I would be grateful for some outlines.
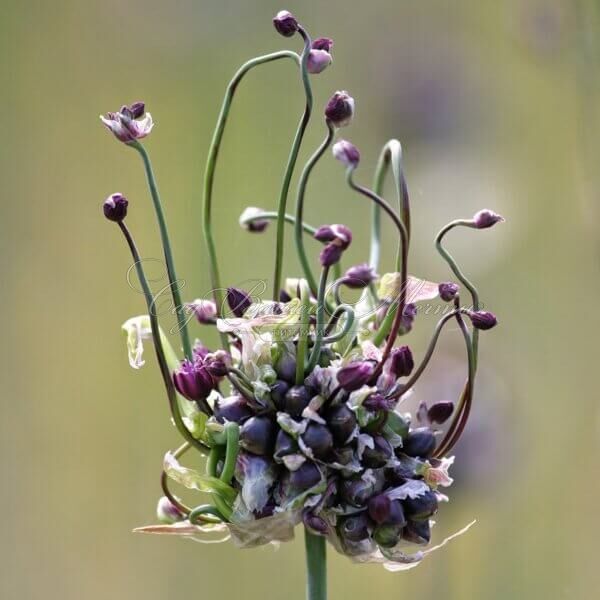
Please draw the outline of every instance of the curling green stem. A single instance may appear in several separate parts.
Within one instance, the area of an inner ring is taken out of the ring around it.
[[[183,422],[178,402],[177,395],[166,360],[162,344],[159,325],[155,310],[153,297],[143,269],[141,259],[135,243],[127,227],[124,222],[120,222],[119,226],[126,240],[131,252],[135,265],[138,277],[146,300],[155,350],[159,366],[166,390],[172,417],[176,427],[184,439],[193,446],[204,452],[207,448],[203,443],[194,438]]]
[[[336,333],[323,338],[323,344],[331,344],[343,339],[352,329],[355,319],[355,311],[348,305],[340,304],[334,312],[326,328],[325,327],[326,333],[334,325],[342,314],[347,315],[342,330]]]
[[[233,476],[236,462],[239,450],[239,425],[234,422],[229,422],[225,425],[226,445],[226,451],[224,465],[220,477],[221,480],[229,485]]]
[[[453,257],[445,248],[442,243],[443,239],[447,233],[456,227],[461,226],[471,228],[475,227],[473,221],[469,220],[455,220],[443,227],[437,235],[435,239],[435,245],[438,252],[445,260],[454,274],[469,292],[471,296],[473,308],[474,311],[479,310],[480,304],[478,291],[474,284],[470,281],[462,271]],[[475,369],[477,368],[479,331],[474,328],[472,339]]]
[[[213,298],[217,308],[217,314],[220,315],[223,305],[223,291],[221,287],[216,248],[212,230],[212,201],[215,171],[218,156],[227,120],[235,92],[239,84],[248,71],[257,66],[280,59],[290,58],[299,63],[300,59],[296,52],[286,51],[281,51],[250,59],[236,73],[228,85],[220,111],[208,154],[204,178],[203,213],[202,227],[209,258],[209,265]],[[220,336],[223,347],[228,348],[228,339],[225,333],[221,332]]]
[[[311,352],[306,370],[309,374],[314,369],[319,359],[324,332],[325,299],[325,295],[327,287],[327,282],[329,271],[329,267],[327,266],[322,269],[317,298],[316,319],[316,329],[314,345]]]
[[[306,280],[301,280],[299,284],[300,288],[300,298],[301,302],[300,315],[300,327],[297,345],[296,362],[296,384],[300,385],[304,382],[305,364],[305,360],[308,343],[310,319],[310,289]]]
[[[211,505],[207,504],[203,504],[193,509],[189,514],[189,520],[193,525],[197,519],[205,515],[212,515],[216,517],[221,521],[225,521],[226,519],[216,506]]]
[[[131,147],[138,151],[143,161],[149,188],[158,222],[167,270],[171,292],[176,312],[179,332],[181,337],[182,345],[185,356],[189,359],[193,358],[187,326],[187,321],[179,289],[179,281],[177,277],[166,222],[161,201],[151,163],[149,156],[144,146],[136,140],[129,143]]]
[[[205,466],[207,475],[213,477],[217,477],[217,466],[220,459],[222,455],[222,449],[220,445],[215,444],[210,450]]]
[[[314,535],[305,528],[305,544],[307,575],[306,600],[327,600],[327,575],[326,552],[326,538],[321,536]]]
[[[311,117],[313,99],[309,75],[307,68],[307,63],[312,42],[310,37],[301,26],[298,31],[303,37],[305,44],[301,59],[301,74],[306,98],[305,109],[298,125],[286,166],[279,199],[276,240],[275,264],[273,286],[273,300],[278,301],[282,274],[285,231],[284,225],[287,201],[292,176],[306,128]]]
[[[274,211],[265,211],[254,214],[249,218],[239,222],[243,225],[259,220],[276,220],[278,217],[278,213]],[[318,229],[304,222],[301,222],[300,226],[304,233],[313,236]],[[286,213],[284,217],[286,223],[294,225],[296,224],[296,219],[294,215],[288,214]]]
[[[330,121],[326,119],[327,131],[327,135],[321,144],[307,162],[301,174],[299,182],[296,203],[295,230],[295,240],[298,256],[306,278],[313,294],[317,295],[317,284],[305,251],[302,228],[305,196],[308,179],[314,167],[326,151],[331,144],[335,134],[335,129]]]
[[[410,213],[408,192],[402,166],[402,148],[399,140],[393,139],[387,142],[381,152],[375,171],[373,191],[379,196],[383,196],[383,187],[388,168],[391,166],[395,184],[399,213],[407,231],[407,237],[410,242]],[[371,239],[370,264],[372,268],[377,270],[380,258],[381,236],[381,210],[378,204],[374,204],[372,210],[372,232]],[[400,270],[402,255],[401,243],[399,243],[397,254],[397,269]]]

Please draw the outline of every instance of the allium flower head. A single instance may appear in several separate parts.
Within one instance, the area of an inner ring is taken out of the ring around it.
[[[103,208],[104,216],[108,219],[115,222],[121,222],[127,216],[128,200],[121,193],[113,193],[104,201]]]
[[[129,143],[144,138],[151,132],[154,124],[150,113],[143,113],[144,109],[144,103],[138,102],[129,107],[124,106],[117,112],[110,112],[100,118],[104,124],[115,136],[120,142]]]

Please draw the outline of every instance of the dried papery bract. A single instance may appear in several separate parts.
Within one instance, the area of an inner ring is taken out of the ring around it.
[[[101,119],[119,141],[137,151],[142,158],[164,248],[180,344],[173,344],[160,326],[155,297],[132,234],[125,222],[130,204],[122,194],[111,194],[102,205],[105,217],[119,228],[129,246],[148,312],[125,323],[131,366],[142,368],[144,341],[152,339],[168,402],[170,417],[185,443],[164,457],[157,517],[161,524],[138,529],[143,532],[177,535],[208,541],[211,533],[245,548],[291,540],[298,524],[305,529],[309,600],[326,598],[325,543],[356,562],[377,562],[394,571],[410,569],[454,536],[429,549],[433,514],[444,518],[442,503],[449,498],[439,490],[452,485],[450,451],[468,424],[477,370],[479,332],[496,327],[496,315],[482,308],[478,291],[443,245],[446,234],[457,228],[487,229],[504,220],[490,209],[449,223],[439,233],[434,244],[456,280],[435,283],[409,274],[410,236],[430,233],[411,230],[409,197],[399,141],[390,139],[383,147],[375,173],[373,189],[358,182],[362,157],[353,142],[335,137],[354,120],[355,101],[346,91],[335,91],[321,111],[322,141],[311,153],[298,178],[294,211],[287,212],[288,195],[313,103],[310,78],[331,64],[332,40],[324,37],[313,40],[302,23],[288,11],[279,11],[272,23],[282,37],[303,42],[301,52],[283,50],[251,59],[238,70],[228,85],[208,153],[203,190],[202,227],[206,243],[210,294],[197,299],[178,285],[165,216],[148,154],[140,141],[150,133],[153,123],[142,102],[135,102]],[[221,286],[221,266],[212,227],[215,173],[226,124],[239,83],[254,67],[286,58],[298,68],[304,105],[284,171],[277,206],[245,209],[238,222],[248,232],[269,235],[268,222],[275,221],[273,298],[259,298],[254,287]],[[353,232],[344,224],[311,225],[304,220],[304,207],[319,191],[310,187],[311,176],[328,149],[344,167],[356,208],[371,206],[371,252],[368,261],[342,266],[352,251]],[[460,396],[427,399],[412,416],[404,411],[402,402],[429,369],[439,338],[450,323],[464,341],[466,382]],[[446,303],[425,349],[403,340],[417,325],[426,328],[428,321],[418,310],[422,301]],[[381,274],[382,218],[389,218],[394,232],[395,269]],[[283,277],[286,226],[292,226],[300,271]],[[215,327],[221,347],[192,343],[188,331]],[[388,169],[395,181],[396,203],[386,201],[383,185]],[[182,464],[191,452],[199,452],[206,462],[201,470]],[[197,501],[190,507],[174,493],[173,484],[185,487]],[[353,305],[344,301],[345,292],[359,298]],[[180,296],[184,290],[193,299],[184,304]]]

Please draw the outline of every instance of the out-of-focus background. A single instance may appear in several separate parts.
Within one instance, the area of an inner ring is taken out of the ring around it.
[[[236,550],[229,544],[206,546],[179,540],[132,535],[132,527],[153,522],[161,459],[167,448],[177,446],[152,354],[141,372],[129,369],[120,323],[144,310],[142,298],[125,281],[130,259],[118,231],[101,217],[101,202],[110,192],[121,191],[131,199],[130,223],[145,257],[160,257],[157,233],[138,155],[120,144],[101,126],[97,115],[143,98],[157,123],[146,145],[155,167],[188,300],[210,289],[199,223],[202,169],[224,87],[238,65],[249,57],[300,43],[279,37],[270,24],[280,2],[128,0],[31,2],[3,1],[1,10],[0,215],[2,334],[0,596],[7,599],[204,598],[303,598],[304,569],[301,538],[278,549]],[[330,551],[331,598],[491,599],[590,599],[600,583],[597,567],[600,417],[598,407],[599,260],[600,9],[593,0],[421,1],[288,1],[287,5],[314,35],[335,38],[334,66],[313,79],[317,110],[302,152],[303,161],[324,135],[321,110],[332,91],[347,88],[357,100],[356,120],[343,134],[359,145],[364,158],[356,178],[368,184],[380,146],[392,136],[402,140],[413,209],[412,273],[438,282],[450,276],[431,245],[436,231],[449,220],[488,206],[506,216],[507,224],[484,232],[454,233],[448,242],[466,271],[479,283],[484,304],[498,314],[502,326],[482,336],[481,369],[474,413],[467,435],[458,447],[452,502],[439,511],[437,540],[477,518],[477,526],[407,574],[391,574],[376,566],[358,566]],[[251,74],[239,90],[216,176],[216,235],[227,284],[272,275],[273,231],[257,237],[240,231],[236,218],[246,205],[274,207],[288,149],[302,106],[301,86],[291,63],[267,66]],[[369,206],[346,189],[341,168],[328,156],[318,166],[309,188],[307,220],[316,224],[342,221],[354,229],[353,262],[367,256]],[[452,399],[465,373],[459,335],[449,331],[419,393],[429,399]],[[435,322],[423,315],[409,341],[419,355]],[[392,268],[395,243],[385,227],[384,268]],[[288,243],[287,274],[299,271]],[[209,345],[216,338],[197,329]]]

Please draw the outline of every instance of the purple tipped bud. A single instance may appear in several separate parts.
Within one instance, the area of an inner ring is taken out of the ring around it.
[[[334,44],[332,39],[324,37],[316,38],[312,43],[311,48],[317,50],[322,50],[330,52]]]
[[[318,535],[326,536],[329,532],[329,527],[327,522],[321,516],[315,515],[312,511],[308,510],[304,510],[302,516],[304,526],[312,533]]]
[[[326,415],[326,420],[335,441],[339,444],[344,444],[349,438],[354,431],[357,422],[355,414],[346,404],[340,404],[330,409]]]
[[[244,423],[240,431],[240,446],[249,452],[260,456],[271,455],[274,447],[277,427],[273,421],[267,417],[255,416]]]
[[[326,426],[318,423],[311,422],[302,436],[302,441],[313,453],[314,457],[322,459],[327,457],[333,447],[333,438],[331,433]]]
[[[339,385],[345,390],[351,392],[357,390],[367,383],[370,379],[372,377],[374,368],[371,362],[363,361],[356,361],[340,369],[337,373],[337,380]]]
[[[389,517],[392,502],[388,496],[384,494],[380,494],[370,499],[368,505],[368,511],[370,516],[376,523],[381,524],[386,522]]]
[[[329,100],[325,109],[325,116],[335,127],[340,128],[348,125],[353,118],[355,105],[354,99],[345,91],[336,91]],[[337,157],[334,149],[334,156]],[[358,158],[356,162],[358,163]]]
[[[166,496],[162,496],[158,501],[156,513],[159,521],[165,524],[172,524],[184,520],[185,517],[177,508]]]
[[[298,21],[296,19],[289,11],[281,10],[273,19],[273,25],[279,34],[285,37],[291,37],[298,31],[299,27]]]
[[[260,233],[266,230],[270,222],[266,219],[259,218],[259,215],[264,212],[262,209],[254,207],[247,207],[240,216],[239,222],[242,227],[248,231],[254,233]]]
[[[173,382],[178,392],[187,399],[193,401],[200,401],[205,400],[213,388],[215,383],[212,377],[200,363],[193,363],[186,359],[182,361],[179,369],[173,373]]]
[[[455,298],[458,293],[460,289],[458,285],[452,282],[444,282],[439,284],[438,289],[439,295],[442,300],[446,302],[450,302]]]
[[[252,416],[253,414],[246,400],[241,396],[234,396],[215,402],[214,413],[217,420],[222,423],[226,421],[236,422],[241,424]]]
[[[319,257],[320,263],[323,267],[330,267],[335,264],[338,263],[343,253],[343,249],[341,247],[331,243],[326,245],[320,253]]]
[[[145,111],[145,103],[141,101],[138,101],[131,104],[129,108],[133,119],[139,119],[144,115]]]
[[[341,140],[335,143],[332,149],[333,156],[339,161],[347,167],[351,167],[356,168],[360,161],[360,154],[357,148],[350,142],[346,140]]]
[[[332,56],[328,51],[320,49],[311,49],[307,59],[307,71],[311,74],[319,74],[331,64],[332,60]]]
[[[474,223],[477,229],[482,229],[491,227],[500,222],[504,222],[505,220],[502,216],[492,211],[487,209],[483,209],[475,214],[473,218]]]
[[[243,290],[233,287],[227,288],[227,302],[230,308],[236,317],[242,317],[252,303],[251,297]]]
[[[414,367],[414,362],[411,350],[408,346],[403,346],[398,348],[393,349],[390,356],[390,371],[397,377],[405,377],[411,374]]]
[[[409,435],[404,441],[402,452],[407,455],[413,457],[417,457],[428,458],[434,451],[436,444],[436,440],[434,435],[428,428],[423,428],[410,431]]]
[[[346,272],[342,280],[343,284],[353,289],[363,289],[372,283],[377,277],[375,270],[366,263],[361,264],[350,267]]]
[[[439,402],[434,404],[428,409],[427,416],[431,423],[439,424],[443,424],[452,415],[454,408],[454,403],[449,401],[445,401],[443,402]]]
[[[104,216],[110,220],[119,223],[123,221],[127,214],[128,200],[121,193],[113,193],[104,201],[103,208]]]
[[[215,352],[207,355],[204,360],[204,367],[211,376],[218,378],[226,376],[229,370],[231,363],[231,356],[225,350],[219,350]]]
[[[393,410],[399,400],[392,398],[387,398],[379,393],[372,394],[364,401],[363,406],[368,410],[373,412],[382,411],[388,411]]]
[[[341,247],[344,250],[348,248],[352,240],[352,233],[350,229],[344,225],[340,224],[334,224],[332,225],[326,225],[320,226],[314,234],[314,238],[322,242],[329,242]]]
[[[187,306],[193,313],[199,323],[209,325],[216,323],[217,312],[216,305],[213,301],[200,299],[198,299],[193,302],[188,304]]]
[[[481,330],[489,330],[497,325],[497,320],[496,316],[492,313],[487,311],[470,311],[468,314],[474,328]]]

